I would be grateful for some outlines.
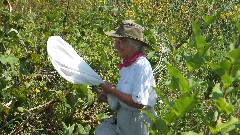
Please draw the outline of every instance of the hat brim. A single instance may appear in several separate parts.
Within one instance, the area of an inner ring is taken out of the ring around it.
[[[115,38],[128,38],[140,41],[142,44],[143,45],[151,49],[152,49],[152,48],[149,43],[147,43],[137,38],[135,38],[125,35],[127,36],[123,36],[115,33],[117,32],[113,30],[110,31],[106,32],[103,32],[108,36]]]

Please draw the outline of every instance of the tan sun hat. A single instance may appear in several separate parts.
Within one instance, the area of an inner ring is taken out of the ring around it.
[[[141,25],[137,24],[134,22],[130,20],[125,20],[127,21],[123,21],[121,25],[120,23],[120,26],[116,31],[112,30],[108,32],[105,32],[105,34],[111,37],[115,37],[120,38],[122,37],[134,39],[142,42],[143,45],[149,48],[151,48],[151,46],[147,43],[145,42],[143,37],[144,35],[143,30],[144,32],[144,28]]]

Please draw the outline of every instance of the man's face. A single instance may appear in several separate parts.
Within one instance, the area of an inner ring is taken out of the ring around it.
[[[127,43],[126,39],[122,38],[114,38],[114,48],[117,52],[118,53],[118,57],[122,58],[123,59],[128,59],[135,53],[134,50],[131,45],[128,45],[128,41]]]

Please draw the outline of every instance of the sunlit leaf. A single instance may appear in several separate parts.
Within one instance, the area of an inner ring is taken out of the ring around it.
[[[178,99],[174,102],[173,111],[178,117],[179,117],[188,112],[192,111],[197,103],[197,100],[194,94],[187,96],[183,96]]]
[[[19,107],[17,108],[19,112],[23,112],[24,110],[24,108],[23,107]]]
[[[232,113],[233,109],[234,106],[232,104],[225,102],[227,101],[223,98],[218,98],[220,99],[214,100],[214,104],[218,109],[220,112],[224,111],[228,114]]]
[[[170,112],[166,113],[163,119],[166,123],[168,125],[169,125],[174,121],[175,121],[177,117],[175,113],[171,110]]]
[[[232,116],[231,116],[229,120],[225,123],[219,122],[217,123],[216,127],[211,127],[211,126],[209,127],[212,133],[212,134],[216,134],[221,133],[223,134],[228,132],[236,128],[236,125],[239,124],[239,120],[236,118]]]
[[[228,76],[230,75],[224,74],[225,75],[221,76],[221,79],[225,87],[229,87],[233,82],[233,79],[235,78]]]
[[[197,45],[197,48],[200,56],[203,56],[206,52],[208,48],[204,37],[201,35],[199,35],[195,37]]]
[[[91,92],[93,91],[88,90],[88,103],[89,105],[93,103],[94,101],[94,99],[95,95]]]
[[[32,23],[34,23],[34,21],[37,15],[33,12],[31,12],[27,14],[27,16]]]
[[[199,55],[202,56],[205,54],[209,47],[209,45],[208,47],[204,37],[201,35],[201,32],[199,24],[198,24],[195,22],[193,22],[192,25],[195,36],[195,38],[196,42]]]
[[[0,62],[4,64],[9,63],[10,64],[14,64],[19,62],[19,59],[16,57],[12,55],[8,56],[2,55],[0,53]]]
[[[236,92],[240,90],[240,87],[235,87],[237,88],[232,87],[228,87],[230,88],[226,89],[226,95],[228,95],[234,92]]]
[[[77,130],[76,128],[77,133],[82,135],[83,134],[88,134],[84,127],[80,124],[76,124],[77,126]]]
[[[148,60],[149,59],[154,56],[155,52],[153,51],[149,52],[147,55]]]
[[[185,77],[181,74],[179,70],[169,64],[167,64],[167,68],[172,79],[171,85],[174,86],[171,88],[179,88],[179,90],[180,90],[182,94],[184,94],[190,91],[189,85]]]
[[[198,24],[195,22],[193,22],[192,25],[194,34],[197,36],[201,35],[201,30],[200,29],[199,24]]]
[[[233,64],[235,61],[239,61],[240,59],[240,48],[236,49],[235,49],[229,52],[228,55],[232,62]]]
[[[198,133],[191,131],[187,132],[181,132],[181,135],[200,135]]]
[[[231,62],[227,60],[223,60],[222,62],[221,60],[220,66],[225,72],[227,75],[229,73],[231,66]]]
[[[202,16],[202,17],[204,21],[208,26],[210,24],[214,21],[215,17],[213,16]]]
[[[213,91],[213,99],[217,99],[222,97],[223,95],[221,90],[220,89],[220,83],[218,83],[214,86]]]
[[[101,113],[97,115],[97,119],[99,120],[103,120],[107,118],[110,118],[110,116],[104,113]]]

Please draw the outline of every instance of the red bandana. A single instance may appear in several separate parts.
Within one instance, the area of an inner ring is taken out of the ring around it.
[[[137,58],[142,56],[145,57],[146,57],[144,53],[140,52],[136,52],[129,60],[123,60],[123,62],[118,65],[118,69],[120,70],[124,67],[130,66],[131,64],[135,62]]]

